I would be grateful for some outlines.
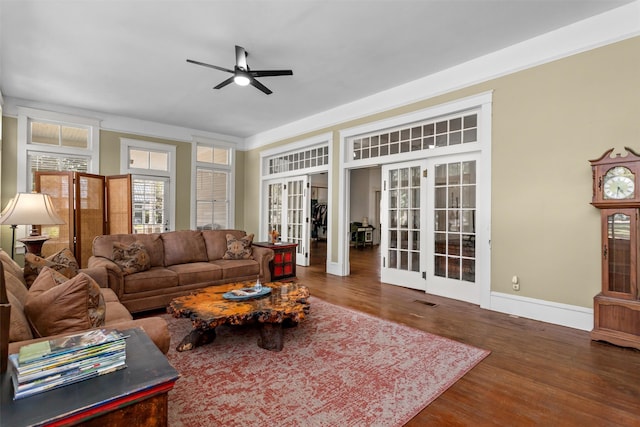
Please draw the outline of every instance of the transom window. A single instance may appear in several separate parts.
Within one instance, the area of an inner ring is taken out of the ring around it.
[[[473,113],[442,119],[419,122],[392,129],[356,137],[351,140],[353,160],[381,157],[401,153],[432,149],[475,142],[478,140],[478,131],[477,114]]]
[[[281,173],[328,165],[329,161],[329,150],[327,145],[324,145],[276,156],[266,159],[267,166],[267,175],[271,175]]]
[[[99,124],[98,120],[24,107],[18,107],[18,147],[17,160],[18,180],[17,184],[18,191],[32,191],[35,187],[34,177],[36,171],[74,171],[86,173],[97,173],[99,163]]]
[[[80,127],[30,120],[30,142],[33,144],[40,144],[54,146],[81,148],[86,149],[89,145],[89,127]]]

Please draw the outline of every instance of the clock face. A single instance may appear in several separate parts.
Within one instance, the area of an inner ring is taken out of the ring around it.
[[[635,188],[634,177],[633,173],[628,169],[624,167],[615,167],[608,171],[604,178],[603,193],[605,199],[625,199],[633,197]]]

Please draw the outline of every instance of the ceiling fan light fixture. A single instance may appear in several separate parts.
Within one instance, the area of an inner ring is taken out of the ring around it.
[[[234,77],[234,83],[235,83],[240,86],[246,86],[250,84],[250,79],[246,74],[242,73],[236,73]]]

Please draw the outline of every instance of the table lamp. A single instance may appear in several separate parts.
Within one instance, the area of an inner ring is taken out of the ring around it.
[[[9,203],[5,208],[0,215],[0,224],[7,224],[11,225],[12,231],[12,245],[11,256],[14,257],[15,235],[15,230],[18,225],[31,225],[32,229],[29,236],[18,240],[26,246],[28,252],[40,256],[42,246],[49,237],[40,235],[36,227],[39,225],[51,225],[64,224],[65,222],[56,212],[49,195],[40,193],[18,193]]]

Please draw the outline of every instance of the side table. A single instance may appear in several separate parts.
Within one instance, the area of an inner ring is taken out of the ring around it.
[[[137,328],[123,331],[127,336],[126,357],[127,368],[114,372],[17,400],[13,400],[13,388],[10,375],[12,368],[0,375],[0,419],[3,425],[15,427],[30,426],[60,426],[64,425],[101,426],[166,426],[168,422],[168,393],[173,387],[179,375],[142,329]]]
[[[284,278],[295,277],[296,275],[296,249],[298,245],[297,243],[280,242],[276,243],[264,242],[254,242],[253,245],[272,249],[274,252],[274,258],[270,263],[271,281],[276,281]]]

